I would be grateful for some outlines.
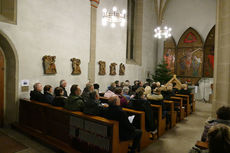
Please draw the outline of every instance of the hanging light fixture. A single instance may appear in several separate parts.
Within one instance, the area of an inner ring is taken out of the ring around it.
[[[166,26],[163,28],[161,28],[160,26],[154,29],[155,34],[154,37],[159,39],[164,38],[166,39],[172,36],[171,35],[172,28]]]
[[[112,9],[113,10],[108,10],[105,8],[103,9],[102,24],[104,26],[108,26],[106,25],[110,24],[111,28],[115,28],[117,23],[119,23],[121,27],[124,27],[126,24],[126,17],[127,11],[125,9],[120,12],[117,8],[117,7],[114,6]]]

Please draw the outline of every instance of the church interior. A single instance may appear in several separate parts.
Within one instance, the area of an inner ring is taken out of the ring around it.
[[[230,153],[230,8],[230,0],[225,0],[0,0],[0,153],[187,153]]]

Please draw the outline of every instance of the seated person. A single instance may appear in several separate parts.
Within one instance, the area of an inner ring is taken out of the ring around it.
[[[112,86],[112,83],[111,85],[106,92],[105,91],[104,97],[109,98],[117,95],[114,93],[115,88],[116,87]]]
[[[84,113],[92,115],[99,115],[103,113],[101,112],[105,109],[104,108],[100,103],[99,99],[99,95],[97,91],[95,90],[89,93],[89,97],[88,101],[85,102]]]
[[[134,129],[136,128],[129,122],[128,117],[128,116],[125,111],[124,112],[120,106],[120,100],[117,96],[115,97],[110,97],[108,103],[109,103],[109,107],[107,109],[104,114],[105,117],[109,119],[118,121],[119,123],[119,136],[121,141],[133,140],[133,144],[131,148],[131,152],[129,153],[135,153],[136,151],[136,150],[140,144],[140,140],[142,135],[142,131],[138,129]]]
[[[121,107],[126,107],[128,105],[128,101],[127,100],[123,95],[122,88],[120,87],[115,88],[115,91],[114,91],[116,95],[120,98],[120,101]]]
[[[114,82],[116,85],[116,87],[120,87],[120,82],[121,81],[117,80]]]
[[[128,86],[127,88],[126,85],[123,89],[123,95],[129,102],[130,98],[129,91],[130,90]]]
[[[71,89],[71,93],[67,100],[67,101],[64,107],[69,110],[76,111],[83,111],[84,107],[84,102],[82,97],[81,96],[81,90],[78,85],[74,84],[75,85],[72,85]]]
[[[32,100],[40,102],[44,102],[44,95],[40,92],[42,91],[42,87],[41,83],[35,83],[33,87],[34,89],[34,90],[30,92],[30,100]]]
[[[134,85],[132,87],[132,92],[136,92],[136,91],[138,88],[139,80],[135,80],[134,83]]]
[[[131,84],[130,86],[130,81],[128,80],[125,81],[125,86],[129,87],[129,90],[133,89],[132,88]]]
[[[164,88],[162,92],[161,92],[165,100],[171,100],[169,99],[176,94],[173,93],[173,89],[172,86],[168,86]]]
[[[192,103],[192,99],[191,90],[188,89],[188,85],[186,84],[182,84],[182,89],[180,90],[178,90],[178,94],[189,95],[189,103],[191,104]]]
[[[55,97],[52,103],[52,105],[62,107],[64,107],[67,101],[67,97],[64,96],[64,92],[63,88],[59,87],[56,87],[54,91]]]
[[[65,88],[66,88],[67,84],[67,82],[65,80],[61,80],[60,83],[60,87],[63,88],[64,92],[64,96],[67,97],[68,97],[68,94]]]
[[[135,110],[144,111],[145,113],[145,119],[146,127],[146,131],[152,131],[152,132],[156,130],[155,121],[154,123],[155,119],[153,115],[153,111],[150,105],[149,101],[147,101],[144,95],[144,88],[138,88],[135,95],[133,99],[131,99],[129,104],[128,107]]]
[[[156,82],[156,87],[160,88],[161,87],[161,83],[159,82],[160,81]]]
[[[46,85],[43,90],[44,90],[44,102],[46,102],[50,104],[52,104],[54,98],[52,94],[53,90],[52,86],[48,85]]]
[[[85,102],[88,101],[89,97],[89,93],[93,91],[94,91],[94,87],[93,84],[89,83],[87,83],[86,86],[83,91],[81,97],[83,98]]]
[[[100,85],[96,83],[92,86],[94,86],[94,89],[98,91],[99,94],[99,91]]]
[[[230,153],[230,127],[223,124],[219,124],[214,126],[209,130],[208,135],[208,149],[201,149],[198,147],[196,147],[196,146],[191,149],[189,153]]]
[[[163,100],[163,97],[160,90],[158,89],[153,90],[155,91],[153,95],[152,92],[152,91],[150,86],[146,86],[145,89],[145,94],[148,100],[153,100],[158,101]]]
[[[220,107],[217,111],[216,113],[217,115],[217,119],[215,120],[208,121],[206,125],[205,126],[202,136],[201,141],[205,142],[206,140],[207,142],[207,137],[209,129],[213,126],[219,124],[224,124],[230,127],[230,107],[228,107],[222,106],[224,107]]]

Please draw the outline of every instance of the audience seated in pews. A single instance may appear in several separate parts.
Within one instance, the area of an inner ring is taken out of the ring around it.
[[[114,91],[116,95],[120,98],[120,103],[121,107],[126,107],[128,104],[128,102],[126,98],[124,97],[126,96],[123,96],[122,88],[120,87],[115,88],[115,91]]]
[[[67,82],[65,80],[61,80],[60,83],[60,87],[63,88],[64,92],[64,96],[67,97],[68,97],[68,94],[65,88],[66,88],[67,84]]]
[[[84,101],[82,97],[80,96],[81,94],[81,90],[78,85],[74,84],[75,85],[72,85],[71,89],[71,93],[68,98],[67,102],[64,107],[69,110],[76,111],[83,111],[84,107]]]
[[[128,116],[125,111],[124,112],[120,106],[120,99],[116,96],[112,97],[110,97],[108,101],[109,105],[109,106],[105,112],[105,117],[109,119],[119,121],[119,132],[120,140],[122,141],[133,140],[133,142],[130,153],[135,153],[138,148],[140,145],[140,140],[142,135],[142,131],[138,129],[137,129],[132,125],[128,119]]]
[[[44,102],[46,102],[50,104],[52,104],[54,98],[52,94],[53,93],[53,89],[51,85],[45,85],[44,90],[43,88],[44,94]]]
[[[208,135],[208,132],[211,127],[218,124],[224,124],[230,127],[230,107],[226,107],[224,106],[220,108],[219,108],[216,113],[217,115],[217,119],[208,121],[205,126],[202,136],[201,141],[205,142],[205,141],[209,140],[207,139]]]
[[[104,108],[100,103],[99,99],[99,95],[97,91],[95,90],[89,93],[89,98],[85,103],[84,111],[83,112],[87,114],[94,115],[101,115],[103,112]]]
[[[109,88],[108,86],[108,90],[105,92],[104,97],[109,98],[117,95],[114,93],[114,91],[116,87],[114,87],[114,83],[113,82]]]
[[[53,100],[52,105],[60,107],[64,107],[67,102],[67,97],[64,96],[64,92],[63,88],[59,87],[56,87],[54,91],[55,96]]]
[[[81,96],[84,100],[85,102],[89,100],[89,93],[93,91],[94,91],[94,88],[93,84],[89,83],[87,83],[86,86],[83,91]]]
[[[223,124],[219,124],[214,126],[208,131],[208,149],[203,149],[196,146],[191,149],[189,153],[230,153],[230,127]]]
[[[141,88],[138,88],[134,97],[134,98],[131,99],[128,107],[135,110],[144,111],[145,113],[146,132],[147,131],[155,131],[156,129],[155,122],[154,122],[155,120],[153,116],[153,111],[150,105],[149,101],[147,101],[144,95],[144,88],[140,87]]]
[[[40,83],[35,83],[33,87],[34,89],[34,90],[30,92],[30,100],[32,100],[40,102],[44,102],[44,95],[41,93],[42,89],[42,84]]]

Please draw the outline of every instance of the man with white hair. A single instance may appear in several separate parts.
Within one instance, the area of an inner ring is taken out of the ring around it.
[[[60,86],[64,91],[64,97],[68,97],[68,95],[66,89],[65,89],[67,85],[67,82],[65,80],[61,80],[60,82]]]
[[[33,87],[34,89],[34,90],[30,92],[30,100],[32,100],[40,102],[44,102],[44,94],[41,93],[43,88],[42,89],[42,84],[40,83],[35,83]]]

